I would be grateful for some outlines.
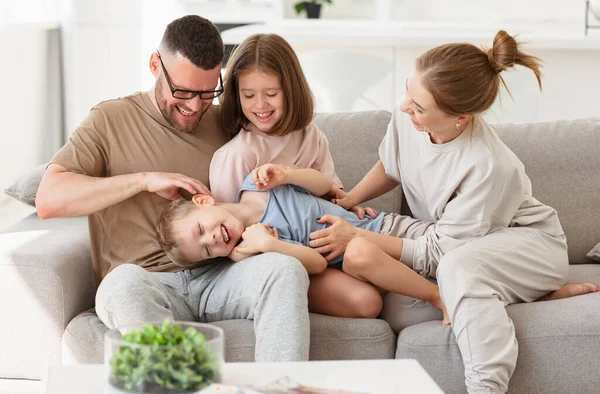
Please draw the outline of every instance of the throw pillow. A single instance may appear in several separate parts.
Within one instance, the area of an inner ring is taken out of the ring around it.
[[[587,257],[593,260],[600,262],[600,243],[598,243],[593,249],[588,252]]]
[[[24,203],[35,207],[35,199],[37,191],[43,175],[48,164],[44,164],[37,167],[18,179],[16,182],[4,191],[4,193]]]

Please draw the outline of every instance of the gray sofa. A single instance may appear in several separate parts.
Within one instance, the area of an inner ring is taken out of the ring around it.
[[[4,317],[0,328],[0,378],[35,380],[42,378],[47,365],[78,363],[101,363],[103,359],[102,337],[106,330],[93,311],[95,293],[86,218],[41,220],[34,214],[0,234],[0,308]],[[593,119],[503,126],[497,128],[501,137],[523,161],[531,179],[536,197],[557,209],[569,241],[570,281],[600,281],[600,266],[587,259],[586,254],[600,239],[600,156],[600,118]],[[518,365],[510,385],[510,393],[597,393],[600,385],[600,294],[591,294],[564,300],[512,305],[507,309],[515,324],[520,346]],[[418,360],[446,393],[465,393],[461,357],[450,328],[442,326],[440,321],[430,321],[405,327],[397,334],[384,319],[348,319],[311,315],[311,360],[413,358]],[[315,121],[328,135],[337,171],[347,188],[352,187],[378,159],[377,148],[386,130],[390,117],[387,111],[319,115]],[[228,361],[253,361],[254,335],[251,322],[240,320],[217,323],[226,331],[226,357]],[[397,189],[369,205],[389,212],[403,209],[401,189]],[[390,293],[385,300],[384,316],[393,316],[395,303],[407,301]]]

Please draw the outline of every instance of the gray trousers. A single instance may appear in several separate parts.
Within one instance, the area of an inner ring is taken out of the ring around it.
[[[307,272],[297,259],[274,253],[266,253],[235,263],[225,260],[207,264],[193,269],[172,273],[148,272],[135,264],[124,264],[111,271],[100,284],[96,297],[96,312],[103,323],[110,328],[152,321],[161,321],[166,318],[174,320],[208,322],[236,319],[248,319],[253,321],[256,338],[255,361],[299,361],[308,360],[310,333],[307,294],[309,283]]]
[[[514,326],[505,309],[506,305],[522,302],[531,302],[561,287],[566,283],[568,272],[568,261],[566,240],[565,236],[553,237],[533,228],[515,227],[498,231],[468,243],[446,254],[436,267],[423,267],[425,272],[429,272],[431,280],[437,279],[442,299],[451,317],[451,326],[463,359],[465,370],[465,382],[469,393],[505,393],[517,362],[518,348]],[[397,332],[408,326],[431,320],[442,320],[442,312],[426,302],[397,294],[387,294],[381,316]]]

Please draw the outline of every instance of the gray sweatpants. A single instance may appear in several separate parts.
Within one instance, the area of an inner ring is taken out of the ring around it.
[[[109,273],[100,284],[96,297],[96,311],[102,322],[109,328],[152,321],[161,321],[166,318],[174,320],[208,322],[236,319],[246,319],[253,320],[256,338],[255,361],[308,361],[310,333],[307,294],[309,282],[306,270],[297,259],[274,253],[266,253],[234,263],[225,260],[174,273],[148,272],[139,266],[131,264],[121,265]]]
[[[423,267],[433,280],[436,276],[442,298],[451,318],[451,326],[463,358],[466,387],[470,393],[503,393],[507,391],[509,381],[514,371],[518,355],[518,345],[513,324],[505,309],[506,305],[522,302],[531,302],[561,287],[566,283],[568,272],[568,261],[566,240],[565,236],[553,237],[533,228],[515,227],[501,230],[472,241],[444,255],[437,267]],[[442,320],[442,312],[426,302],[397,294],[387,294],[381,316],[398,332],[408,326],[431,320]],[[415,236],[415,232],[396,235],[406,238]]]

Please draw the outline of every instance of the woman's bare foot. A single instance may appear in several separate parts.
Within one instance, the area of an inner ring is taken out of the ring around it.
[[[444,304],[441,299],[441,298],[438,293],[438,295],[431,302],[431,304],[442,311],[443,315],[443,319],[442,324],[446,326],[450,325],[451,321],[448,313]]]
[[[597,284],[589,283],[577,283],[573,284],[568,284],[557,290],[551,293],[536,300],[537,301],[543,301],[556,300],[575,296],[582,295],[599,291],[599,287]]]

